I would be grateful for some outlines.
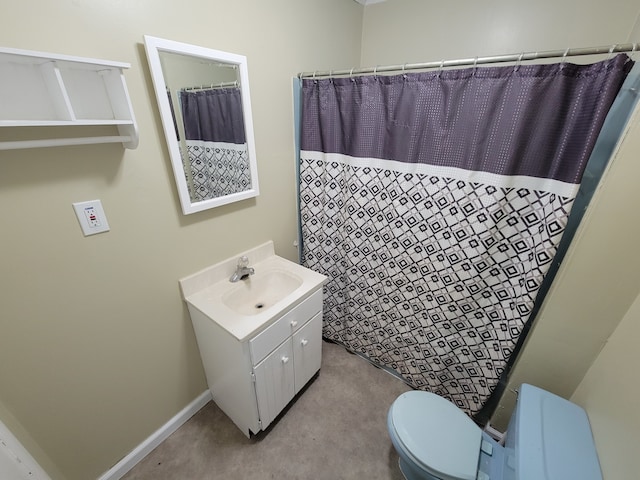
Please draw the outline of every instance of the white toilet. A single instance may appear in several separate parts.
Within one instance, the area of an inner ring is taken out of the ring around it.
[[[399,396],[390,407],[387,420],[389,433],[393,444],[400,457],[400,467],[406,480],[603,480],[587,415],[582,408],[558,396],[528,384],[524,384],[520,387],[517,405],[511,417],[506,435],[506,443],[503,447],[479,428],[467,415],[446,399],[428,392],[410,391]]]

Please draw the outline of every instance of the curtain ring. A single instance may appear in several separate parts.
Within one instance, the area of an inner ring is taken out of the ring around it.
[[[474,58],[473,67],[473,71],[472,76],[475,76],[477,68],[477,65],[478,57],[476,57]]]
[[[406,71],[406,65],[408,64],[404,63],[402,67],[402,75],[404,80],[408,79],[407,78]]]
[[[617,44],[613,44],[610,49],[609,52],[608,59],[611,59],[613,55],[614,51],[617,46]]]
[[[315,71],[313,72],[312,81],[316,84],[317,84],[316,75],[317,71]]]
[[[570,48],[567,48],[564,52],[564,53],[561,60],[560,68],[561,70],[564,68],[567,57],[569,53]]]
[[[634,42],[632,46],[632,48],[631,52],[629,56],[632,61],[634,56],[634,55],[636,51],[637,45],[638,44]]]
[[[438,71],[437,77],[440,78],[442,73],[445,60],[441,60],[440,65]]]
[[[377,64],[374,68],[373,75],[374,73],[374,77],[377,81],[377,72],[378,66]]]
[[[351,81],[355,83],[355,78],[354,80],[353,75],[354,67],[352,67],[349,74],[349,79],[350,77]]]
[[[514,67],[514,72],[516,72],[519,70],[523,56],[524,56],[524,52],[522,52],[519,56]]]

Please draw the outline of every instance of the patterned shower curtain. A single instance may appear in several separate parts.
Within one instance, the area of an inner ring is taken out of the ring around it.
[[[497,383],[529,317],[540,285],[553,259],[593,146],[609,109],[632,64],[626,55],[589,65],[558,64],[476,68],[399,75],[303,80],[300,167],[300,204],[303,264],[330,277],[325,289],[323,335],[399,373],[410,385],[448,398],[471,415],[479,411]]]
[[[251,184],[249,159],[246,141],[240,88],[218,88],[205,90],[180,92],[180,99],[185,130],[185,141],[187,148],[186,171],[191,173],[189,181],[191,198],[196,202],[247,190]]]

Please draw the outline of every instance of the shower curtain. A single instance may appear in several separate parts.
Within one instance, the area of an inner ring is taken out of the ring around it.
[[[247,190],[251,184],[249,160],[245,134],[240,88],[218,88],[195,91],[180,91],[180,97],[185,133],[185,141],[187,149],[187,165],[185,171],[191,172],[190,193],[193,201],[201,201]]]
[[[632,64],[625,54],[591,65],[560,64],[477,68],[397,75],[303,80],[300,167],[300,207],[303,264],[330,277],[325,289],[323,335],[369,358],[375,363],[393,369],[415,388],[431,391],[447,398],[472,415],[480,410],[497,383],[529,317],[537,293],[556,252],[586,164],[607,113]]]

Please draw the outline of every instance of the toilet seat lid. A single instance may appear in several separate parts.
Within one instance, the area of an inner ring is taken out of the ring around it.
[[[419,466],[442,480],[476,480],[482,435],[482,431],[468,416],[449,401],[432,393],[420,391],[409,391],[398,397],[391,407],[390,415],[397,438],[401,443],[405,450]]]

